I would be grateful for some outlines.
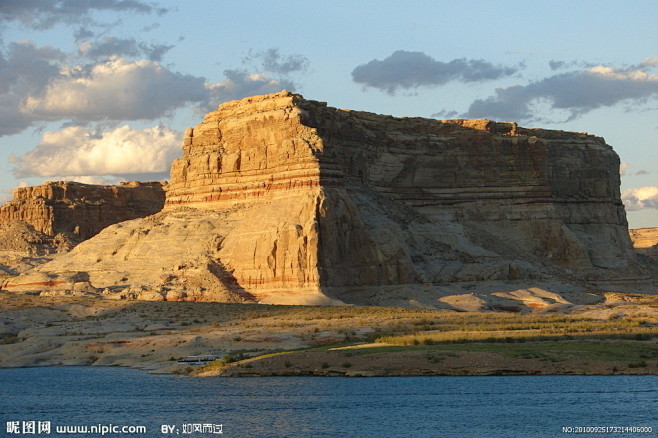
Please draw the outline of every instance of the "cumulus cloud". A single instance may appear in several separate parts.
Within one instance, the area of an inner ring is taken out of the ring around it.
[[[645,71],[654,65],[652,58],[643,63],[629,68],[615,68],[604,66],[591,67],[585,70],[562,73],[523,85],[518,85],[497,89],[494,95],[485,99],[478,99],[471,104],[464,117],[489,118],[511,120],[533,120],[546,122],[550,121],[535,114],[534,107],[538,105],[548,105],[549,110],[566,111],[568,121],[597,108],[612,106],[621,102],[643,103],[658,94],[658,77]]]
[[[191,105],[204,111],[215,108],[219,103],[258,94],[266,94],[284,89],[295,90],[297,85],[286,75],[307,68],[307,62],[298,55],[283,56],[275,48],[258,55],[264,65],[251,70],[239,69],[228,69],[224,71],[225,80],[211,84],[206,78],[173,71],[152,59],[131,60],[115,56],[103,58],[111,53],[158,58],[171,47],[162,45],[145,45],[133,39],[105,38],[100,45],[88,42],[79,43],[80,53],[89,59],[97,57],[102,59],[88,64],[69,65],[67,54],[50,46],[38,46],[28,41],[9,44],[4,52],[0,49],[0,136],[16,134],[39,122],[58,121],[69,121],[76,125],[104,121],[153,120],[172,115],[176,109]],[[280,74],[264,72],[264,66]]]
[[[80,122],[102,120],[120,120],[155,119],[189,103],[206,102],[210,97],[205,78],[174,72],[153,61],[143,60],[133,62],[120,58],[114,58],[86,66],[69,66],[65,64],[67,54],[50,46],[39,46],[29,41],[9,43],[4,54],[0,50],[0,136],[16,134],[31,126],[35,122],[71,119]],[[156,56],[160,48],[153,46],[146,49],[153,49],[152,56]]]
[[[518,70],[514,67],[496,66],[484,60],[462,59],[457,59],[447,62],[438,61],[422,52],[413,52],[398,50],[383,60],[373,60],[357,67],[352,72],[352,77],[354,81],[368,87],[377,88],[388,93],[393,94],[401,89],[407,90],[424,86],[429,87],[443,85],[451,81],[470,82],[478,82],[497,79],[515,74]]]
[[[125,125],[108,132],[96,132],[80,126],[71,126],[57,132],[46,132],[35,149],[19,157],[12,158],[15,164],[14,175],[18,177],[29,177],[33,176],[52,177],[62,175],[84,177],[103,175],[145,174],[167,172],[172,161],[180,155],[181,133],[161,126],[138,130]]]
[[[145,57],[152,61],[160,61],[163,55],[173,47],[172,45],[154,44],[147,44],[143,42],[139,42],[134,38],[121,38],[104,36],[101,40],[96,42],[88,41],[81,41],[78,45],[78,51],[83,56],[92,59],[100,59],[114,57]]]
[[[155,119],[164,115],[169,111],[191,102],[205,101],[208,95],[204,78],[173,72],[159,64],[149,60],[130,61],[120,58],[115,58],[95,65],[87,72],[79,68],[74,68],[63,72],[60,76],[52,81],[41,95],[28,97],[20,110],[31,118],[42,120],[74,119],[79,121]]]
[[[633,211],[647,209],[658,209],[658,187],[654,186],[648,186],[644,187],[626,189],[622,194],[622,199],[627,211]]]
[[[152,13],[161,14],[168,12],[166,8],[155,7],[151,4],[138,0],[78,0],[74,1],[66,0],[1,0],[0,5],[0,22],[18,21],[24,25],[34,29],[48,29],[59,23],[64,23],[68,24],[84,22],[88,22],[92,13],[96,11],[104,11],[134,13]]]
[[[49,46],[37,46],[33,42],[25,41],[12,43],[7,46],[6,54],[0,53],[0,136],[18,133],[30,126],[33,122],[33,118],[21,112],[20,108],[22,103],[27,96],[40,93],[44,90],[50,80],[59,75],[59,65],[65,56],[61,51]]]

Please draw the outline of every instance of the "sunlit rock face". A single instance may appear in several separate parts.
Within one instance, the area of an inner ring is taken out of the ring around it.
[[[187,131],[183,145],[184,155],[173,163],[163,211],[155,216],[111,226],[70,253],[40,268],[40,275],[56,275],[63,270],[88,273],[86,283],[106,294],[137,298],[213,300],[303,304],[332,303],[438,305],[440,297],[477,290],[501,292],[538,286],[577,291],[647,285],[651,277],[636,261],[619,192],[619,158],[603,139],[588,134],[517,127],[515,123],[480,120],[442,120],[394,117],[337,109],[286,91],[227,103],[205,116],[203,122]],[[18,291],[30,279],[18,277],[5,286]]]
[[[25,222],[44,234],[53,236],[62,233],[70,234],[74,239],[83,240],[90,238],[109,225],[127,220],[148,216],[161,210],[164,203],[164,191],[162,182],[128,182],[117,185],[96,185],[65,181],[47,182],[39,186],[18,188],[14,190],[13,199],[0,207],[0,224],[7,224],[18,221]]]
[[[658,262],[658,228],[643,228],[641,229],[636,229],[630,230],[630,234],[635,250],[639,253],[647,256]]]

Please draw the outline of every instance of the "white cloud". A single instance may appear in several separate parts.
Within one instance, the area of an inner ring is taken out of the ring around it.
[[[644,187],[626,189],[622,194],[622,199],[627,211],[633,211],[647,209],[658,209],[658,187],[654,186],[648,186]]]
[[[409,89],[424,86],[439,86],[451,81],[470,82],[478,82],[496,79],[514,74],[519,70],[514,67],[496,66],[484,60],[462,59],[455,59],[448,62],[437,61],[423,52],[413,52],[397,50],[384,60],[373,60],[357,67],[352,72],[352,77],[355,82],[393,94],[400,89]]]
[[[253,95],[272,93],[284,89],[295,90],[295,83],[287,77],[274,77],[265,73],[252,73],[246,70],[230,69],[224,71],[225,81],[210,84],[205,78],[172,71],[154,60],[131,60],[115,57],[87,65],[68,65],[66,54],[49,46],[37,46],[32,41],[9,44],[5,55],[0,49],[0,136],[16,134],[39,122],[64,120],[79,124],[102,121],[154,120],[171,115],[178,109],[191,104],[205,112],[225,101],[238,99]],[[304,58],[297,55],[283,56],[273,49],[254,56],[270,67],[287,74],[307,67]],[[157,57],[170,46],[145,46],[133,39],[107,39],[108,45],[96,54],[136,50],[133,54]],[[92,52],[95,46],[81,43],[85,51]]]
[[[49,177],[64,175],[88,178],[92,176],[107,175],[144,174],[168,172],[171,162],[181,154],[180,145],[182,138],[181,133],[160,126],[137,130],[126,125],[111,131],[98,133],[79,126],[68,127],[58,132],[44,132],[41,143],[33,150],[20,157],[13,158],[16,166],[13,173],[18,177],[38,176]]]
[[[33,118],[21,112],[20,107],[25,98],[31,95],[41,93],[45,88],[51,79],[59,76],[59,64],[65,56],[62,52],[50,46],[38,46],[29,40],[8,44],[5,56],[0,50],[0,136],[15,134],[24,130],[34,122]]]
[[[80,68],[63,69],[61,76],[51,82],[41,95],[28,97],[22,108],[22,112],[33,119],[44,120],[58,120],[70,118],[79,121],[155,119],[190,102],[204,101],[208,96],[204,78],[173,72],[153,61],[144,60],[130,61],[120,58],[115,58],[93,66],[87,74]]]
[[[650,74],[643,70],[654,66],[653,60],[649,59],[634,68],[616,68],[604,66],[595,66],[585,70],[562,73],[524,85],[515,85],[510,87],[497,89],[494,96],[474,101],[463,117],[500,119],[509,120],[531,120],[547,122],[551,121],[539,115],[533,108],[537,105],[548,105],[548,111],[566,111],[568,121],[600,107],[609,107],[621,102],[632,102],[640,104],[658,95],[658,76]]]

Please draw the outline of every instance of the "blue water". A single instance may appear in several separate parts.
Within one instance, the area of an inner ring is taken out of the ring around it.
[[[0,369],[0,436],[65,436],[55,433],[55,425],[141,425],[147,427],[147,434],[110,435],[130,437],[167,437],[161,432],[162,425],[175,426],[181,437],[461,437],[566,437],[562,426],[651,426],[654,432],[642,434],[577,434],[581,437],[593,436],[658,437],[658,376],[567,376],[348,378],[280,377],[276,378],[195,378],[148,374],[142,371],[122,368],[82,367]],[[6,421],[51,421],[51,435],[6,435]],[[222,424],[223,434],[194,433],[184,434],[184,424]],[[66,436],[99,436],[95,434]]]

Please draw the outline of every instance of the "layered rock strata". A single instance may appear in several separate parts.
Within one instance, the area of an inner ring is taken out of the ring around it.
[[[15,189],[12,200],[0,207],[0,224],[8,224],[19,221],[29,224],[36,230],[47,235],[54,236],[61,233],[68,234],[78,240],[85,240],[95,235],[104,228],[115,223],[151,215],[161,210],[164,203],[164,191],[162,182],[129,182],[116,185],[93,185],[67,181],[47,182],[42,185]]]
[[[642,228],[640,229],[636,229],[630,230],[630,235],[634,248],[638,253],[649,257],[658,262],[658,228]]]
[[[474,291],[505,293],[537,287],[555,291],[580,292],[651,280],[635,258],[619,193],[619,158],[603,139],[589,134],[522,128],[513,123],[498,123],[487,120],[441,120],[393,117],[333,108],[286,91],[225,103],[185,134],[184,156],[173,163],[164,211],[153,217],[115,225],[33,273],[35,284],[61,280],[68,287],[79,283],[123,296],[157,299],[217,299],[304,304],[328,303],[437,305],[445,295]],[[25,290],[30,278],[20,277],[5,285],[9,290]],[[75,281],[74,271],[87,273],[87,280]]]

